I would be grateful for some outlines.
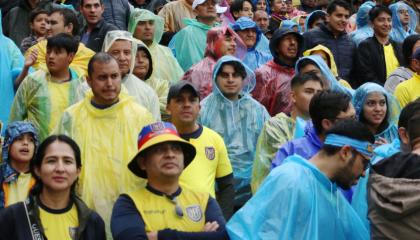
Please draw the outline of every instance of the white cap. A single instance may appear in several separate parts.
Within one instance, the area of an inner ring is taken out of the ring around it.
[[[219,14],[225,13],[228,7],[223,7],[218,4],[216,4],[216,13]]]
[[[199,5],[203,4],[206,0],[194,0],[192,5],[192,9],[194,9]]]

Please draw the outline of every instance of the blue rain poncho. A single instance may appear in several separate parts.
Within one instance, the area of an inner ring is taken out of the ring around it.
[[[242,62],[236,58],[231,56],[224,56],[216,63],[213,73],[213,92],[201,102],[201,108],[199,122],[205,126],[210,128],[220,134],[224,139],[232,165],[235,182],[236,195],[235,200],[235,205],[241,205],[251,196],[250,187],[250,182],[252,170],[252,165],[255,154],[255,149],[258,137],[263,127],[265,121],[269,118],[269,114],[263,106],[251,97],[250,93],[255,85],[255,76],[252,71],[245,65],[244,66],[247,72],[247,76],[244,80],[243,88],[239,99],[235,101],[231,101],[223,95],[216,82],[216,75],[223,63],[230,61]]]
[[[237,19],[236,23],[232,25],[232,28],[235,32],[248,29],[255,29],[257,34],[256,41],[255,45],[252,47],[247,49],[247,52],[245,56],[242,61],[253,71],[254,71],[262,65],[266,63],[268,61],[272,59],[272,58],[271,54],[264,52],[260,51],[256,48],[261,40],[262,35],[263,35],[256,23],[249,18],[247,17],[242,17],[238,19]]]
[[[300,72],[299,68],[300,62],[306,59],[310,59],[311,60],[317,65],[320,70],[321,73],[327,82],[329,86],[324,86],[324,88],[328,88],[333,91],[336,91],[344,93],[350,96],[352,96],[353,92],[353,90],[346,88],[345,87],[341,85],[328,66],[325,62],[320,56],[315,54],[316,55],[311,55],[303,57],[298,60],[295,65],[295,72],[298,73]]]
[[[375,3],[371,1],[367,1],[361,5],[357,13],[356,20],[356,22],[357,30],[349,34],[353,42],[357,45],[364,40],[368,38],[373,36],[373,30],[369,22],[369,12],[375,5]]]
[[[365,173],[365,177],[360,177],[358,184],[354,187],[354,191],[351,205],[359,216],[368,230],[370,229],[370,222],[368,218],[368,214],[367,191],[367,185],[369,177],[369,168]],[[397,137],[392,143],[386,144],[379,146],[374,149],[374,156],[371,160],[371,166],[386,158],[390,157],[395,154],[401,151],[400,146],[400,141]]]
[[[280,25],[280,28],[285,28],[295,31],[294,27],[296,27],[298,31],[299,29],[299,25],[295,21],[289,20],[283,20]]]
[[[414,34],[416,34],[416,29],[418,22],[417,23],[418,18],[416,13],[410,6],[405,3],[401,1],[388,6],[392,12],[392,29],[390,34],[390,38],[396,42],[401,43],[402,43],[407,36]],[[409,29],[405,30],[400,20],[399,13],[400,10],[407,10],[409,14],[409,18],[410,18],[407,28]]]
[[[153,20],[155,29],[153,43],[148,46],[153,59],[158,59],[153,64],[153,68],[158,78],[165,80],[171,83],[174,83],[178,81],[184,73],[178,62],[174,56],[171,50],[167,47],[159,44],[163,34],[164,25],[163,18],[147,10],[143,9],[136,9],[131,12],[128,27],[128,31],[134,34],[136,28],[139,21],[146,21]]]
[[[14,80],[23,67],[24,63],[24,59],[19,48],[15,44],[12,40],[4,36],[3,32],[1,19],[3,19],[0,12],[0,71],[1,75],[0,82],[0,120],[6,128],[10,112],[11,105],[12,105],[15,92],[14,89]]]
[[[170,41],[169,46],[174,54],[178,62],[184,71],[186,71],[192,66],[202,60],[204,56],[206,45],[207,32],[213,27],[217,26],[218,24],[211,26],[205,24],[197,21],[196,19],[184,19],[183,21],[186,27],[181,30],[173,36],[172,40]]]
[[[226,226],[230,239],[235,240],[244,239],[251,240],[256,239],[283,240],[288,239],[311,240],[340,240],[355,239],[360,240],[369,239],[369,233],[351,206],[339,192],[337,186],[322,172],[313,164],[298,155],[294,155],[286,159],[284,165],[272,171],[252,199],[232,217]]]
[[[271,11],[270,4],[271,6],[271,4],[269,0],[265,0],[266,4],[266,10],[265,10],[267,13],[269,17],[271,13]],[[260,1],[258,0],[252,0],[252,3],[255,9],[256,9],[257,3]]]
[[[362,116],[364,103],[365,105],[366,98],[369,94],[375,92],[379,92],[383,94],[386,98],[387,110],[386,119],[388,126],[382,132],[375,134],[375,140],[381,137],[386,139],[388,143],[391,143],[394,139],[398,138],[398,130],[396,125],[399,117],[400,109],[399,104],[395,97],[389,93],[381,86],[375,83],[370,83],[370,82],[362,85],[356,90],[353,96],[352,102],[356,111],[356,116],[359,120]]]

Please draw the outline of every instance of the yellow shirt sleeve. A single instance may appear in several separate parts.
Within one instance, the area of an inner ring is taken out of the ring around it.
[[[394,94],[397,99],[399,103],[401,108],[403,108],[410,102],[410,98],[409,93],[406,88],[404,82],[398,85],[397,86],[395,91]]]

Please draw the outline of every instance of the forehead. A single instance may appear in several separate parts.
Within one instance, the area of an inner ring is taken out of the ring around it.
[[[345,9],[345,8],[340,6],[336,6],[336,7],[332,13],[331,14],[331,15],[336,14],[344,14],[348,15],[350,14],[349,10]]]
[[[130,49],[131,51],[132,44],[133,43],[127,40],[121,39],[117,39],[119,40],[114,41],[110,48],[109,47],[109,51],[116,50],[126,49]]]
[[[112,74],[119,73],[119,68],[117,63],[115,60],[111,60],[107,62],[102,62],[100,61],[94,62],[93,67],[93,75],[99,75]]]
[[[252,6],[248,1],[244,1],[242,5],[244,7],[248,7],[252,8]]]
[[[366,101],[369,100],[385,100],[385,95],[383,93],[379,92],[373,92],[369,93],[366,97]]]
[[[223,73],[221,72],[226,73],[231,73],[235,72],[235,70],[233,66],[229,64],[224,64],[221,69],[220,72]]]
[[[49,16],[50,20],[59,22],[63,22],[64,24],[64,19],[63,15],[59,12],[55,12],[53,13]]]
[[[47,18],[48,18],[48,14],[46,13],[41,13],[37,14],[34,18],[34,19]]]
[[[391,15],[388,13],[384,11],[383,11],[381,12],[380,12],[374,20],[378,19],[379,18],[391,18]]]
[[[87,4],[93,5],[94,4],[101,4],[100,1],[101,0],[83,0],[83,6]]]
[[[268,20],[268,14],[264,11],[259,11],[261,10],[255,12],[255,17],[258,18],[267,18]]]
[[[45,149],[45,153],[44,157],[53,156],[61,156],[74,157],[75,155],[73,149],[67,143],[59,141],[54,141]]]
[[[318,90],[322,90],[322,86],[320,82],[318,81],[313,80],[309,80],[305,82],[302,86],[303,89],[308,88],[312,88]]]
[[[297,37],[293,34],[291,33],[289,33],[287,34],[281,38],[280,42],[284,41],[285,40],[292,40],[292,39],[297,41]]]

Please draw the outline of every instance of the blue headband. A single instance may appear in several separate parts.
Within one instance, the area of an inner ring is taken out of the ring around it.
[[[325,145],[330,145],[338,147],[341,147],[345,145],[348,145],[352,147],[360,153],[370,158],[373,156],[373,151],[372,144],[366,141],[360,141],[355,139],[340,135],[334,134],[328,134],[324,142]]]

